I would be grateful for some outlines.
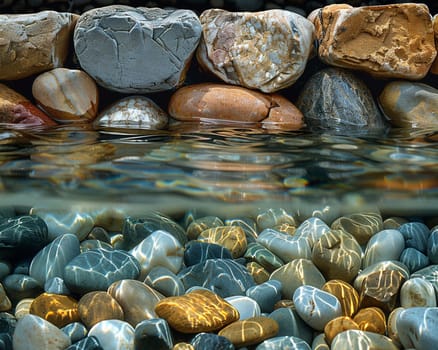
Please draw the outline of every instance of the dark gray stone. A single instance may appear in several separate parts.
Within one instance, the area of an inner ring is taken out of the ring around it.
[[[172,333],[166,320],[158,318],[155,319],[145,320],[137,324],[135,328],[134,349],[137,350],[149,349],[160,350],[168,350],[172,349],[173,345]]]
[[[73,344],[81,340],[86,337],[88,331],[84,324],[83,324],[79,322],[74,322],[67,325],[60,329],[66,334],[66,335],[70,337],[71,343]]]
[[[280,281],[276,280],[271,280],[261,284],[251,287],[246,291],[246,295],[257,302],[260,307],[261,312],[266,313],[273,312],[275,303],[281,299],[282,293],[282,285]]]
[[[88,337],[86,337],[76,343],[71,345],[67,348],[64,350],[105,350],[100,346],[99,342],[96,337],[92,336]]]
[[[408,268],[410,273],[414,273],[416,271],[426,267],[429,265],[429,258],[421,252],[414,248],[411,247],[404,249],[400,256],[399,261],[406,265]]]
[[[162,294],[167,297],[174,296],[178,296],[183,295],[185,291],[184,286],[180,280],[172,271],[165,267],[161,266],[156,266],[149,272],[144,282],[154,289]]]
[[[21,274],[11,274],[6,277],[2,282],[4,288],[8,296],[12,302],[17,302],[25,298],[34,298],[43,292],[42,285],[35,279],[27,275]]]
[[[279,337],[278,336],[273,338],[266,340],[256,347],[255,350],[282,350],[286,349],[301,350],[312,350],[308,343],[298,337],[287,336]]]
[[[226,337],[211,333],[199,333],[191,340],[190,344],[197,350],[234,350],[235,348],[233,344]]]
[[[184,262],[186,266],[191,266],[205,261],[208,259],[232,259],[231,252],[226,248],[217,244],[195,241],[191,241],[186,244],[184,255]]]
[[[434,228],[433,228],[429,236],[427,244],[427,253],[430,260],[432,264],[438,264],[438,226]]]
[[[313,329],[305,323],[295,311],[291,308],[278,308],[268,316],[278,322],[279,330],[276,337],[281,337],[285,336],[290,337],[298,337],[310,344],[313,339]]]
[[[430,233],[429,228],[424,224],[420,222],[410,222],[401,225],[398,229],[401,232],[405,239],[405,247],[407,248],[409,247],[414,248],[425,254],[427,253],[427,244]]]

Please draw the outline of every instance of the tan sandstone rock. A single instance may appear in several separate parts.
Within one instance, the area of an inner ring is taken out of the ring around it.
[[[367,72],[377,77],[415,79],[421,79],[427,74],[437,54],[435,47],[431,16],[426,5],[422,4],[407,3],[377,6],[367,6],[354,8],[347,6],[328,6],[315,11],[309,16],[315,25],[316,36],[319,43],[318,53],[321,60],[328,64],[340,67],[356,69]]]
[[[271,10],[253,13],[247,12],[230,12],[218,9],[211,9],[203,12],[200,17],[203,29],[203,34],[197,53],[197,58],[202,67],[214,74],[227,83],[258,89],[264,92],[274,92],[292,85],[302,74],[310,54],[313,43],[313,36],[314,28],[311,22],[305,18],[292,12],[283,10]]]
[[[438,50],[438,14],[436,14],[433,18],[433,29],[434,31],[435,45]],[[438,55],[435,59],[435,60],[431,67],[430,72],[434,74],[438,74]]]
[[[72,35],[75,24],[79,16],[71,13],[60,13],[53,11],[44,11],[40,13],[12,15],[0,15],[0,80],[14,80],[23,78],[54,68],[62,67],[65,60],[68,54]]]

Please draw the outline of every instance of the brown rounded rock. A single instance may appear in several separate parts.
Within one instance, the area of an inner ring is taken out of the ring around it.
[[[268,317],[259,316],[257,317],[252,317],[247,319],[234,322],[225,327],[219,331],[218,335],[223,336],[232,342],[234,346],[238,348],[260,343],[264,340],[275,336],[279,330],[279,325],[275,320]]]
[[[2,312],[10,310],[12,306],[12,304],[6,293],[4,288],[2,284],[0,282],[0,312]]]
[[[77,301],[70,296],[46,293],[43,293],[33,300],[32,304],[30,306],[30,313],[38,316],[50,322],[60,328],[70,323],[81,321],[80,320]]]
[[[318,53],[321,60],[328,64],[340,67],[362,70],[378,77],[392,78],[421,79],[427,74],[436,56],[436,52],[431,17],[427,6],[423,4],[408,3],[377,6],[366,6],[354,8],[328,7],[319,9],[317,13],[312,15],[319,44]]]
[[[433,28],[434,32],[435,44],[436,48],[438,48],[438,14],[435,14],[433,18]],[[435,59],[435,60],[431,67],[430,72],[433,74],[438,74],[438,55]]]
[[[81,297],[78,304],[79,315],[85,326],[90,329],[92,327],[97,323],[101,321],[113,319],[124,320],[124,314],[123,310],[117,301],[109,294],[103,291],[97,291],[95,292],[90,292]]]
[[[228,249],[232,253],[233,258],[237,258],[242,256],[245,252],[247,247],[247,241],[245,233],[240,226],[221,226],[212,228],[205,230],[201,232],[197,239],[198,241],[217,244],[222,246]]]
[[[300,110],[291,102],[284,97],[278,94],[271,94],[271,107],[268,116],[262,122],[262,127],[266,129],[275,129],[292,130],[296,130],[304,126],[304,117]]]
[[[384,113],[394,127],[434,127],[438,126],[438,90],[426,84],[420,83],[415,83],[407,81],[394,81],[387,84],[384,88],[379,97],[380,104]]]
[[[76,122],[90,122],[96,117],[98,109],[98,89],[96,84],[93,79],[84,72],[80,70],[69,69],[65,68],[57,68],[41,74],[34,81],[32,87],[32,92],[33,96],[39,105],[54,119],[61,123]]]
[[[357,312],[359,305],[359,295],[352,285],[344,281],[340,280],[330,280],[323,285],[321,289],[333,295],[338,299],[341,304],[342,310],[343,315],[351,317]]]
[[[265,282],[269,280],[270,274],[265,268],[256,262],[249,262],[246,266],[247,269],[249,273],[253,278],[256,284],[260,284]]]
[[[369,308],[364,308],[358,311],[356,315],[352,318],[358,325],[360,330],[386,335],[386,317],[384,312],[380,308],[376,307],[367,307]]]
[[[362,245],[366,244],[371,237],[375,234],[383,229],[383,224],[381,215],[379,213],[369,212],[367,213],[355,213],[343,216],[338,218],[331,224],[331,228],[347,232],[353,236],[361,246]]]
[[[158,316],[165,319],[171,327],[180,332],[185,333],[191,333],[210,332],[221,329],[228,324],[239,319],[239,312],[230,304],[216,294],[208,290],[200,289],[181,296],[165,298],[156,304],[155,311]]]
[[[355,278],[360,269],[362,251],[360,246],[353,236],[341,230],[334,230],[332,229],[324,234],[321,238],[316,241],[313,247],[312,254],[312,262],[316,265],[326,278],[327,280],[336,279],[340,279],[349,282]]]
[[[354,320],[349,317],[345,316],[342,316],[335,318],[327,323],[324,328],[324,330],[325,338],[328,344],[331,344],[332,340],[334,339],[336,335],[344,331],[349,330],[355,329],[358,330],[360,329],[358,325]]]
[[[28,99],[3,84],[0,84],[0,123],[4,124],[27,126],[52,126],[57,124],[44,113],[30,102]]]
[[[207,216],[196,219],[189,224],[186,230],[186,233],[189,240],[195,240],[200,234],[202,232],[208,229],[214,228],[215,227],[224,226],[224,224],[222,220],[218,217],[214,216]]]

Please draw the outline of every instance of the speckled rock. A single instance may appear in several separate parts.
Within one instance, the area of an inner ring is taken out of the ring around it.
[[[103,87],[125,93],[146,93],[167,90],[171,89],[183,83],[190,60],[198,44],[201,34],[201,25],[195,13],[189,10],[168,10],[157,8],[136,8],[120,5],[96,8],[85,13],[78,20],[74,34],[74,45],[75,51],[82,68],[96,80]]]
[[[234,321],[238,320],[239,314],[237,310],[219,296],[211,291],[202,289],[195,290],[182,296],[165,298],[156,305],[155,310],[159,317],[166,319],[171,327],[183,333],[192,333],[209,332],[217,330]]]
[[[396,127],[432,127],[438,125],[438,116],[436,112],[438,108],[438,90],[428,85],[421,83],[417,83],[406,81],[394,81],[387,84],[379,96],[379,102],[385,115],[392,125]]]
[[[53,11],[43,11],[31,14],[7,15],[0,15],[0,30],[2,38],[0,45],[0,80],[14,80],[24,78],[43,71],[62,66],[68,55],[71,37],[78,16],[71,13],[61,13]]]
[[[303,72],[312,47],[313,33],[314,28],[310,21],[292,12],[281,10],[273,10],[253,13],[237,12],[230,12],[218,9],[211,9],[203,12],[200,17],[203,30],[203,36],[197,52],[198,60],[203,67],[216,75],[227,83],[240,85],[253,89],[259,89],[265,92],[273,92],[291,85],[298,79]]]
[[[365,268],[376,263],[380,261],[393,260],[398,260],[405,246],[405,240],[403,235],[397,230],[391,229],[387,230],[383,230],[377,233],[371,237],[367,244],[362,262],[362,268]]]
[[[331,320],[342,315],[342,308],[340,303],[336,297],[331,294],[314,287],[307,285],[299,287],[294,293],[293,299],[297,312],[304,321],[315,330],[322,331],[327,323]]]
[[[119,320],[105,320],[98,323],[90,329],[88,336],[96,337],[99,343],[103,349],[108,350],[132,350],[134,347],[134,330],[132,326],[126,322]]]
[[[370,332],[366,332],[358,330],[349,330],[338,334],[334,339],[331,345],[331,349],[335,350],[348,349],[363,350],[376,349],[395,350],[399,350],[398,346],[393,343],[391,339],[383,335]]]
[[[27,350],[31,349],[36,350],[63,350],[71,344],[70,339],[67,335],[51,323],[35,315],[26,315],[18,321],[15,330],[13,337],[13,350]]]
[[[386,335],[386,317],[384,312],[380,308],[376,307],[366,307],[368,308],[363,308],[359,310],[353,318],[354,322],[358,325],[359,329],[363,331],[367,331],[371,332]]]
[[[168,324],[164,319],[156,319],[144,320],[138,324],[135,328],[135,336],[134,343],[135,349],[147,349],[147,348],[160,350],[163,349],[170,349],[173,347],[173,343],[172,334]]]
[[[357,291],[351,285],[344,281],[340,280],[330,280],[323,285],[321,289],[333,295],[338,298],[339,302],[341,303],[342,313],[345,316],[352,317],[357,311],[359,307],[359,295]]]
[[[122,308],[118,302],[108,293],[104,291],[93,291],[95,292],[90,292],[84,295],[79,299],[78,306],[78,312],[81,320],[89,329],[99,322],[104,320],[115,319],[124,320],[124,313]]]
[[[34,81],[32,87],[32,94],[39,106],[54,119],[59,122],[64,123],[75,122],[84,123],[92,121],[96,117],[98,109],[98,90],[95,82],[84,71],[64,68],[57,68],[41,74]]]
[[[128,279],[115,282],[108,288],[108,292],[117,302],[123,308],[124,320],[134,327],[143,320],[157,318],[158,316],[155,311],[155,307],[160,300],[164,299],[164,296],[144,283],[136,280]]]
[[[418,278],[412,278],[406,281],[402,286],[400,292],[400,303],[401,307],[407,308],[414,307],[437,307],[436,294],[434,288],[431,282],[425,279],[416,277]]]
[[[34,299],[30,307],[30,313],[40,317],[50,322],[60,328],[70,323],[77,322],[79,321],[78,302],[73,297],[55,294],[43,293]]]
[[[277,322],[270,318],[261,316],[259,317],[254,317],[241,321],[237,321],[230,324],[221,329],[218,334],[230,340],[238,348],[259,343],[266,339],[270,338],[276,335],[279,328]]]
[[[358,132],[363,128],[379,130],[384,126],[383,118],[367,86],[358,78],[350,72],[335,68],[328,68],[320,71],[313,75],[306,83],[302,89],[297,101],[297,106],[303,114],[306,122],[311,128],[322,129],[330,128],[333,129],[348,129]]]
[[[368,6],[353,8],[331,6],[317,10],[316,13],[310,15],[315,25],[318,44],[318,55],[322,61],[331,65],[365,71],[379,77],[394,78],[421,79],[426,75],[436,55],[431,17],[428,8],[423,4],[415,4],[398,4],[378,6]]]
[[[242,256],[245,252],[247,247],[247,242],[245,233],[241,227],[237,226],[219,226],[217,227],[208,229],[201,232],[197,239],[197,241],[217,244],[227,248],[230,252],[233,258],[237,258]]]
[[[162,129],[166,127],[169,119],[167,113],[161,109],[158,105],[149,98],[144,96],[129,96],[118,101],[113,104],[100,113],[94,121],[94,125],[101,127],[128,128],[145,129],[150,129],[154,130],[158,129]]]

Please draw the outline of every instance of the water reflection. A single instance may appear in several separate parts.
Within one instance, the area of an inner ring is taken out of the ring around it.
[[[0,132],[0,181],[1,201],[10,200],[14,195],[36,191],[48,196],[58,196],[113,200],[156,197],[165,202],[166,196],[181,195],[186,199],[199,200],[211,199],[218,202],[245,203],[253,201],[292,201],[298,198],[323,202],[325,198],[347,198],[344,202],[356,197],[363,201],[373,201],[399,199],[430,199],[433,204],[438,197],[438,131],[393,129],[385,135],[346,135],[300,131],[266,130],[242,127],[204,126],[198,124],[164,131],[102,129],[97,131],[89,126],[61,126],[44,131],[4,130]]]

